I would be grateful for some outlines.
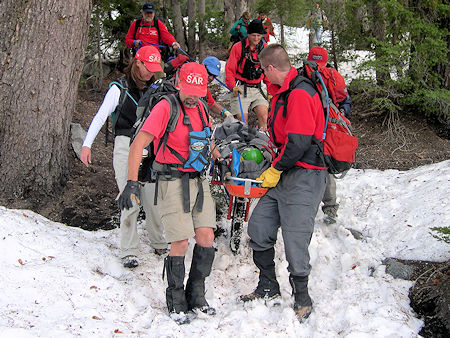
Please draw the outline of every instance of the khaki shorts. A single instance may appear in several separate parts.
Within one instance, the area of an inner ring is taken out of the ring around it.
[[[260,89],[253,87],[247,87],[247,96],[240,95],[242,106],[243,112],[246,113],[246,112],[251,113],[256,106],[262,105],[268,107],[268,103],[261,93]],[[231,111],[233,115],[240,114],[240,109],[239,100],[237,97],[233,97],[231,93],[232,99],[230,104],[231,106]],[[244,92],[244,85],[239,85],[243,92]]]
[[[194,229],[202,227],[216,228],[216,218],[215,203],[211,195],[208,181],[204,180],[202,184],[204,196],[202,212],[197,211],[196,207],[196,203],[198,191],[198,179],[189,179],[190,199],[190,206],[191,212],[185,213],[183,209],[182,190],[181,179],[179,178],[172,181],[168,181],[158,180],[158,193],[157,208],[164,226],[166,239],[168,243],[179,241],[193,237],[195,234]]]

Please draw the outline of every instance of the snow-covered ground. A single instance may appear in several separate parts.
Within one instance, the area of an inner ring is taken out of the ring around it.
[[[339,218],[337,224],[325,225],[321,211],[317,214],[315,230],[310,247],[312,270],[310,278],[310,292],[314,302],[314,311],[307,321],[301,324],[295,319],[281,235],[276,248],[276,263],[283,300],[282,306],[268,309],[260,300],[246,305],[237,301],[238,296],[252,291],[257,282],[257,275],[247,243],[248,237],[244,234],[244,243],[238,255],[233,255],[228,248],[227,238],[217,238],[217,252],[212,274],[207,281],[207,300],[218,310],[215,317],[200,316],[190,324],[179,326],[168,317],[165,304],[165,292],[166,282],[162,280],[163,259],[153,254],[148,244],[143,225],[139,225],[142,241],[140,252],[141,265],[133,270],[123,268],[118,258],[118,230],[90,232],[53,222],[28,210],[10,210],[0,206],[0,263],[2,267],[0,282],[0,337],[65,337],[77,335],[85,337],[201,337],[338,337],[415,337],[424,323],[415,316],[409,305],[408,290],[413,282],[395,279],[386,273],[381,261],[387,257],[441,261],[450,259],[450,245],[433,237],[431,228],[450,225],[450,209],[448,195],[450,188],[450,160],[408,171],[351,170],[345,178],[338,182]],[[349,228],[362,232],[364,240],[357,240],[350,234]],[[191,247],[185,263],[189,267],[191,260]],[[228,228],[229,222],[223,219],[220,226]]]

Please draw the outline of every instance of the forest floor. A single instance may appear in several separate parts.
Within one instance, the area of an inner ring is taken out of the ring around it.
[[[450,159],[450,147],[447,127],[427,121],[423,116],[417,116],[411,113],[402,114],[395,123],[376,113],[359,113],[368,110],[359,103],[353,107],[351,119],[355,136],[360,138],[355,167],[359,169],[374,169],[385,170],[390,169],[405,170]],[[105,146],[105,136],[103,127],[92,147],[92,165],[88,168],[83,165],[70,146],[70,173],[67,179],[67,183],[60,194],[46,201],[41,200],[37,201],[30,200],[15,202],[6,206],[16,208],[26,208],[31,209],[52,220],[88,230],[104,229],[109,230],[118,227],[119,212],[115,199],[118,193],[114,177],[112,165],[113,138]],[[86,130],[101,103],[109,81],[105,81],[105,85],[101,92],[90,90],[80,90],[72,122],[80,124]],[[427,269],[444,270],[448,277],[448,263],[425,265]],[[420,299],[426,300],[428,296],[437,299],[443,295],[424,295],[416,283]],[[220,122],[220,117],[212,116],[216,122]],[[218,88],[212,88],[213,95]],[[441,292],[446,292],[444,288]]]

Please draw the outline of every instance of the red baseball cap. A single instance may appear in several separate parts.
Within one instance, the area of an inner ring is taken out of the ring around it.
[[[181,92],[186,95],[192,95],[196,96],[201,97],[205,96],[207,92],[208,76],[206,68],[202,65],[195,62],[186,63],[181,67],[179,75],[179,87]]]
[[[326,66],[328,59],[328,53],[326,49],[322,47],[318,46],[315,46],[310,49],[307,59],[309,61],[316,61],[318,65],[325,66]]]
[[[160,53],[156,47],[152,46],[144,46],[139,49],[136,54],[135,58],[143,62],[148,71],[153,72],[163,72],[161,65],[161,58]]]

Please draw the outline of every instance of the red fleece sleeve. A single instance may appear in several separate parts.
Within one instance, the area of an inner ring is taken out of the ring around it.
[[[173,43],[176,42],[176,41],[172,34],[169,33],[165,24],[158,20],[159,27],[160,33],[161,35],[160,40],[165,43],[169,46],[172,46]]]
[[[125,43],[129,48],[133,48],[134,36],[135,28],[136,24],[136,20],[134,20],[130,26],[126,36],[125,39]]]
[[[241,56],[241,51],[242,49],[241,42],[237,42],[232,48],[227,62],[225,71],[226,77],[225,82],[229,89],[232,90],[236,85],[236,80],[235,76],[237,71],[237,63]]]

